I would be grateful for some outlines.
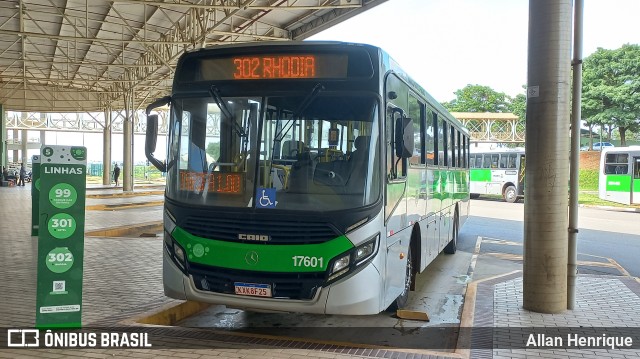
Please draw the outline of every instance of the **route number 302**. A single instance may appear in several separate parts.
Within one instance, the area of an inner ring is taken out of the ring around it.
[[[324,262],[323,257],[303,256],[293,256],[292,258],[294,267],[320,268],[324,268]]]

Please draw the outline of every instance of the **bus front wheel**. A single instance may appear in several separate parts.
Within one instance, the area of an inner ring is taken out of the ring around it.
[[[503,197],[506,202],[511,203],[515,203],[518,199],[516,190],[515,186],[511,185],[504,190],[504,192]]]
[[[397,297],[387,310],[390,311],[396,311],[405,307],[408,301],[414,274],[413,267],[413,261],[411,247],[410,245],[407,252],[406,276],[405,279],[405,283],[403,292]]]

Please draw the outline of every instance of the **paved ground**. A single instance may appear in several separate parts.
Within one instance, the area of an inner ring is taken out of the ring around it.
[[[515,267],[504,265],[501,275],[470,282],[462,315],[458,348],[455,352],[404,349],[344,347],[336,344],[293,340],[265,335],[244,337],[238,334],[189,328],[125,327],[122,321],[144,313],[180,303],[165,297],[162,292],[161,273],[162,242],[160,238],[109,238],[87,237],[85,243],[83,310],[83,327],[119,331],[147,331],[152,338],[153,348],[132,350],[116,349],[0,349],[0,358],[124,357],[155,358],[169,357],[192,358],[327,358],[375,357],[396,358],[429,358],[442,357],[465,358],[640,358],[640,284],[636,278],[621,276],[601,276],[581,275],[578,280],[576,310],[550,315],[529,312],[522,309],[522,277],[520,272],[506,273]],[[2,245],[0,252],[0,326],[7,328],[28,328],[34,326],[37,240],[30,236],[30,188],[0,187],[0,238]],[[541,349],[524,348],[531,333],[546,335],[550,338],[562,337],[566,345],[568,334],[598,337],[609,336],[632,337],[634,349],[586,349],[573,346]],[[154,206],[110,211],[86,211],[86,231],[161,220],[161,207]],[[87,205],[137,203],[157,200],[158,194],[144,197],[103,199],[87,198]],[[489,273],[488,268],[499,260],[478,255],[474,259],[476,273]],[[89,190],[88,195],[118,193],[117,189]],[[0,348],[6,348],[6,336],[0,332]],[[136,191],[149,191],[146,187]]]

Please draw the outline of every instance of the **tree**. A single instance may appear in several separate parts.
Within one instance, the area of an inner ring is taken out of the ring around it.
[[[212,142],[210,142],[207,147],[206,152],[209,156],[211,156],[217,162],[220,156],[220,143]]]
[[[508,111],[518,116],[520,120],[518,121],[524,123],[526,114],[526,109],[527,99],[526,94],[523,93],[516,95],[516,97],[510,99],[510,102],[508,107]],[[523,86],[525,89],[527,88]]]
[[[455,91],[456,99],[443,104],[449,111],[456,112],[509,112],[509,97],[505,94],[494,90],[487,86],[475,85],[468,84],[465,88]]]
[[[584,60],[583,75],[582,114],[588,125],[607,125],[611,128],[617,127],[620,135],[621,146],[626,146],[626,130],[637,131],[640,127],[640,46],[627,44],[616,50],[599,49]]]

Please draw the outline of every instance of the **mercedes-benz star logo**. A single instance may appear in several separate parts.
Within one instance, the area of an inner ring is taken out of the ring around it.
[[[253,251],[249,251],[245,256],[245,260],[248,265],[254,266],[258,264],[259,260],[259,256],[257,252]]]

